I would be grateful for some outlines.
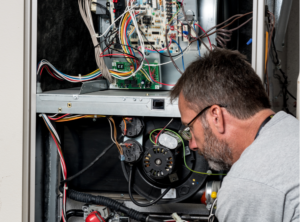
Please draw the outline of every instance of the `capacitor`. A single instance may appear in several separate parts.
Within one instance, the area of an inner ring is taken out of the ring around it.
[[[156,42],[156,44],[159,45],[160,38],[159,40],[157,37]]]
[[[164,6],[161,6],[161,11],[164,12]]]

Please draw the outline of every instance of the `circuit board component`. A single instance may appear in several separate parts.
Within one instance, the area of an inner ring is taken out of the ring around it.
[[[151,89],[156,90],[160,89],[160,84],[155,82],[155,81],[160,82],[160,78],[159,67],[157,66],[150,66],[150,72],[152,73],[149,73],[149,67],[148,65],[144,65],[141,71],[138,72],[133,76],[127,79],[121,80],[123,79],[116,79],[115,87],[121,89]],[[113,62],[112,65],[112,69],[117,70],[121,72],[127,72],[133,69],[133,65],[131,63],[127,62]],[[156,63],[150,63],[150,65],[156,65]]]

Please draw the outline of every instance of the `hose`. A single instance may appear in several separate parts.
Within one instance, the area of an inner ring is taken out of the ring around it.
[[[162,199],[169,191],[171,188],[172,187],[167,188],[156,200],[152,201],[151,202],[146,204],[142,204],[138,202],[134,199],[131,191],[132,185],[132,181],[133,167],[134,166],[130,165],[129,177],[128,182],[129,182],[128,189],[129,196],[132,202],[136,205],[142,207],[147,207],[152,205],[156,203]]]
[[[156,220],[158,219],[151,218],[147,215],[145,215],[137,211],[127,207],[123,205],[119,202],[115,200],[105,197],[101,196],[97,196],[80,192],[70,189],[68,189],[67,193],[67,197],[73,200],[90,204],[102,205],[106,206],[112,210],[113,210],[124,213],[125,214],[129,217],[135,220],[143,222],[163,222],[160,220]],[[60,186],[60,191],[63,192],[63,188],[64,187]]]

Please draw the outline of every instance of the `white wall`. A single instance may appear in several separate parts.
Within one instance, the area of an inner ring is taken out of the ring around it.
[[[16,0],[14,1],[1,1],[0,14],[0,73],[1,77],[0,96],[0,170],[0,221],[21,221],[22,215],[22,171],[23,149],[23,75],[24,35],[24,0]]]

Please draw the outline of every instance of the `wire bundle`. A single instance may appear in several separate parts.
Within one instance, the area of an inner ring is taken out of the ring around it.
[[[44,69],[46,70],[48,74],[59,80],[64,80],[75,83],[79,82],[83,82],[95,79],[101,76],[102,74],[99,69],[96,70],[86,75],[80,75],[76,76],[65,74],[56,69],[51,63],[44,59],[38,64],[37,73],[37,75],[41,76]]]
[[[99,56],[102,54],[102,50],[99,44],[98,45],[97,35],[94,28],[91,12],[90,8],[92,0],[78,0],[80,15],[81,13],[82,18],[86,25],[90,33],[92,40],[93,44],[95,47],[95,57],[97,65],[101,71],[104,77],[110,81],[111,82],[112,82],[112,78],[110,74],[103,58]]]
[[[58,155],[59,153],[61,167],[63,179],[66,180],[67,178],[67,170],[66,166],[62,152],[61,146],[61,142],[59,137],[58,134],[48,118],[45,114],[41,114],[41,116],[43,119],[54,141],[57,147]],[[67,185],[68,184],[64,183],[63,198],[63,205],[61,210],[63,222],[66,222],[66,199]]]

